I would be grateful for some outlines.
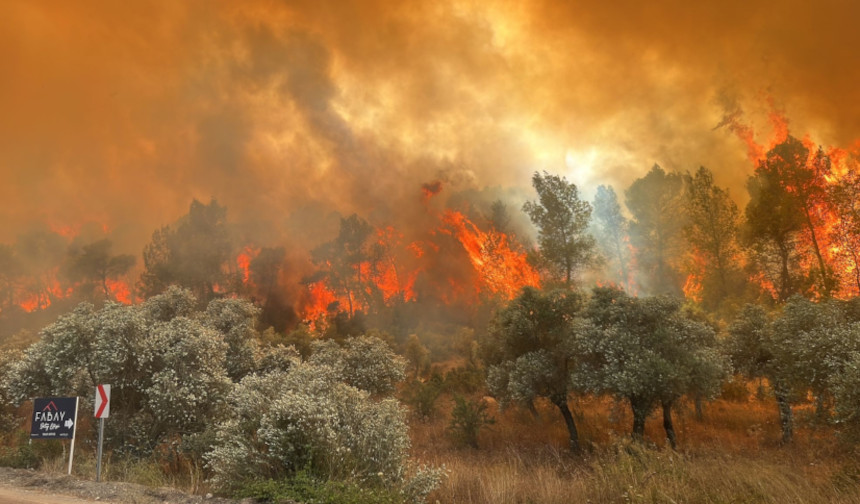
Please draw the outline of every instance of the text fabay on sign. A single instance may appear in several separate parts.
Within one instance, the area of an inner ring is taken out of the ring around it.
[[[30,439],[69,439],[74,438],[77,402],[77,397],[53,397],[49,398],[34,398],[34,409],[30,434]]]

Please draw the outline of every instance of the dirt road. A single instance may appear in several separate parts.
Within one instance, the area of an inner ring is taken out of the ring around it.
[[[169,488],[152,488],[136,484],[110,481],[98,483],[91,480],[81,479],[60,474],[20,469],[0,468],[0,504],[136,504],[243,504],[238,501],[205,495],[191,495]]]
[[[96,502],[104,503],[105,501],[84,500],[77,498],[66,496],[52,494],[48,494],[32,490],[25,490],[16,488],[4,487],[0,487],[0,504],[88,504]]]

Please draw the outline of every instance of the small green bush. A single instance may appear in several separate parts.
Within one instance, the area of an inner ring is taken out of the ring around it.
[[[0,466],[7,467],[29,469],[37,469],[41,464],[41,457],[38,456],[32,446],[27,443],[16,448],[4,448],[0,449]]]
[[[477,401],[471,400],[468,401],[460,396],[455,396],[456,405],[452,412],[452,417],[448,428],[455,442],[462,446],[468,446],[474,448],[478,448],[478,442],[477,437],[480,430],[484,427],[495,423],[495,419],[486,412],[487,404],[484,400]]]
[[[452,369],[446,373],[444,383],[446,391],[451,393],[474,394],[478,392],[485,384],[485,378],[483,370],[473,365],[469,365]]]
[[[436,412],[436,402],[441,393],[443,385],[442,379],[438,374],[434,374],[431,379],[424,383],[417,381],[411,382],[405,393],[405,402],[413,409],[413,413],[422,421],[426,421],[432,418]]]

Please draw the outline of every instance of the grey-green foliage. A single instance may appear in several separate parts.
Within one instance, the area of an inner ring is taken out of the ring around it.
[[[851,321],[846,314],[851,305],[830,300],[816,303],[798,296],[792,296],[779,312],[770,317],[760,306],[746,306],[729,327],[729,337],[726,342],[727,353],[739,371],[751,378],[764,377],[770,382],[779,406],[784,441],[790,441],[793,431],[792,405],[806,400],[811,391],[817,400],[818,411],[823,418],[829,414],[828,404],[835,401],[837,421],[849,425],[852,408],[849,387],[853,355],[860,350],[860,324]]]
[[[609,394],[628,401],[633,411],[635,436],[641,436],[644,430],[644,421],[655,406],[663,405],[665,418],[676,400],[686,394],[712,396],[718,392],[726,367],[718,350],[714,331],[707,325],[685,315],[678,300],[664,296],[643,298],[632,297],[615,288],[595,288],[586,311],[588,319],[578,324],[575,351],[580,362],[573,379],[579,387],[597,394]]]
[[[482,350],[488,367],[487,383],[491,393],[503,402],[513,401],[528,404],[540,397],[547,398],[558,407],[568,427],[571,448],[578,449],[577,431],[572,415],[567,405],[568,395],[571,390],[571,375],[576,365],[573,326],[576,317],[582,305],[582,299],[579,294],[566,290],[544,292],[528,287],[504,309],[500,311],[492,323],[487,340],[483,342]]]
[[[843,430],[851,441],[860,441],[860,351],[856,350],[843,355],[843,365],[840,372],[831,376],[829,382],[829,388],[835,399],[835,421]],[[860,336],[860,328],[854,326],[855,338]]]
[[[256,355],[259,351],[257,332],[255,326],[261,310],[247,300],[231,298],[213,300],[208,304],[202,319],[204,324],[224,335],[224,339],[228,346],[230,360],[227,364],[227,373],[233,380],[237,380],[254,370],[257,366]]]
[[[344,349],[327,344],[317,346],[322,357],[293,365],[290,369],[246,376],[233,390],[228,399],[228,415],[217,427],[216,443],[206,457],[208,467],[213,471],[215,484],[225,489],[256,479],[281,479],[305,470],[322,479],[349,479],[367,485],[399,489],[415,501],[420,501],[440,482],[441,472],[437,470],[411,470],[408,458],[410,444],[404,408],[392,397],[372,397],[370,392],[344,383],[345,374],[331,365],[349,361],[349,354],[354,351],[366,359],[368,346],[374,348],[377,360],[397,361],[396,356],[377,352],[381,347],[375,342],[363,341]],[[388,362],[377,369],[402,368],[402,363]]]
[[[376,395],[393,392],[396,384],[405,378],[406,360],[395,353],[383,340],[370,336],[360,336],[346,339],[342,346],[332,340],[320,340],[312,343],[312,353],[308,362],[320,365],[326,365],[337,371],[340,380],[359,389],[364,390]]]
[[[11,366],[4,380],[5,390],[16,404],[31,397],[55,395],[77,395],[89,401],[95,384],[112,384],[111,418],[107,435],[108,443],[114,447],[147,450],[166,437],[201,431],[224,413],[223,404],[231,387],[230,370],[245,373],[289,366],[296,352],[281,348],[259,347],[253,326],[256,312],[246,301],[234,300],[214,301],[210,309],[202,313],[193,311],[197,301],[189,291],[173,287],[135,307],[108,302],[100,311],[85,302],[43,330],[39,341],[29,347],[20,359]]]
[[[835,302],[831,301],[816,303],[799,296],[793,296],[783,307],[780,313],[772,322],[771,337],[771,346],[774,362],[770,373],[773,379],[784,386],[799,399],[805,398],[807,390],[811,390],[818,398],[828,395],[827,386],[830,377],[839,366],[838,355],[848,350],[847,345],[850,338],[845,338],[844,330],[847,326],[841,307]]]

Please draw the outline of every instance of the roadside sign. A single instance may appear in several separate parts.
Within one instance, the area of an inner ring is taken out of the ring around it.
[[[78,397],[51,397],[34,399],[34,409],[30,433],[30,439],[74,439]]]
[[[97,455],[96,481],[100,483],[101,467],[101,463],[103,448],[104,426],[105,418],[109,417],[110,409],[110,392],[111,386],[108,384],[98,384],[95,389],[94,412],[94,417],[99,419],[99,431]]]
[[[94,406],[94,418],[108,418],[110,411],[110,394],[111,386],[108,384],[101,384],[96,387]]]

